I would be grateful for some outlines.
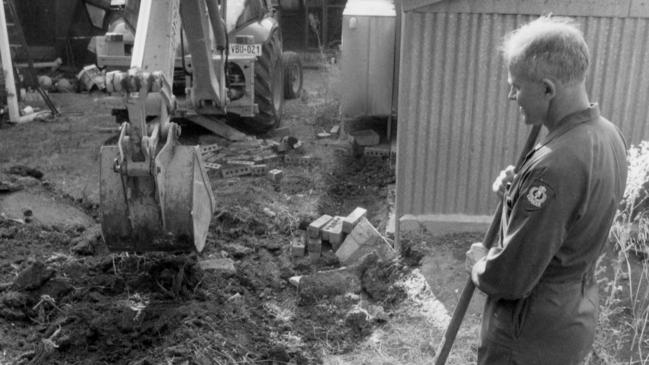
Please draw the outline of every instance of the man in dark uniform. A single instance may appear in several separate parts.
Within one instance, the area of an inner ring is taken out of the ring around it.
[[[623,138],[618,128],[599,114],[598,106],[589,102],[585,86],[585,78],[589,63],[589,51],[582,34],[569,19],[542,17],[510,33],[504,42],[503,53],[508,68],[510,89],[509,99],[517,101],[526,124],[546,126],[548,133],[527,157],[521,169],[514,176],[511,167],[503,171],[494,184],[494,189],[504,195],[502,225],[499,239],[488,252],[482,244],[474,244],[467,254],[467,266],[477,287],[488,295],[484,311],[478,359],[478,364],[563,365],[580,363],[591,349],[598,315],[598,289],[593,276],[596,261],[606,242],[611,224],[626,183],[626,150]]]

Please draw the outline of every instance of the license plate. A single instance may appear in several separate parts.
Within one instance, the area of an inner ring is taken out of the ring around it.
[[[261,56],[262,52],[261,44],[230,44],[230,55],[256,56]]]

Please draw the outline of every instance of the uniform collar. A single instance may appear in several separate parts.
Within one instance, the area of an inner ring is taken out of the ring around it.
[[[535,151],[542,146],[547,144],[554,139],[564,134],[571,129],[582,123],[599,118],[600,114],[598,104],[592,103],[588,108],[565,116],[558,124],[558,127],[553,131],[546,135],[544,139],[535,147]]]

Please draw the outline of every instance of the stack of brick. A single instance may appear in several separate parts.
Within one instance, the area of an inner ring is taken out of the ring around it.
[[[396,256],[396,252],[392,248],[389,243],[371,224],[366,218],[367,211],[363,208],[358,207],[346,217],[338,216],[323,215],[309,224],[302,240],[296,239],[291,242],[291,252],[294,257],[301,257],[307,254],[312,261],[319,259],[322,253],[323,242],[328,242],[338,258],[343,265],[349,265],[359,261],[368,254],[374,252],[382,259],[390,259]]]

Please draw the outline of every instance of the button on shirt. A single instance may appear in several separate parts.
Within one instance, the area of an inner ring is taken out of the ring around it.
[[[495,298],[514,299],[526,297],[539,282],[563,282],[580,281],[591,271],[607,239],[609,229],[624,191],[626,180],[626,148],[624,140],[618,128],[600,115],[597,105],[593,104],[587,109],[567,116],[535,148],[528,156],[505,196],[500,239],[489,251],[487,255],[474,266],[473,277],[478,287],[487,294]]]

